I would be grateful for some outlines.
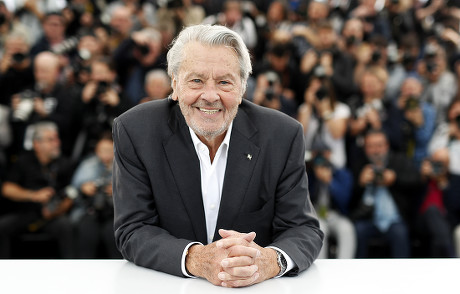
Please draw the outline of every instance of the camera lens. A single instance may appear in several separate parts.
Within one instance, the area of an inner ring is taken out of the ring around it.
[[[23,53],[16,53],[12,55],[12,58],[15,63],[21,63],[26,59],[26,55]]]

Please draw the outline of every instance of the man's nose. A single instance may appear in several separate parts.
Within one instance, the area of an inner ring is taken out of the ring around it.
[[[220,99],[217,86],[214,82],[209,82],[205,84],[205,85],[203,93],[201,94],[201,98],[206,100],[210,102],[212,102]]]

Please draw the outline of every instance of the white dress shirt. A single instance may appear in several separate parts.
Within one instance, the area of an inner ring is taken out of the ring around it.
[[[212,242],[216,226],[221,197],[224,178],[227,163],[227,159],[230,136],[232,130],[233,122],[232,122],[229,127],[222,143],[219,147],[212,163],[211,163],[209,151],[208,147],[199,139],[192,129],[189,128],[194,146],[200,161],[201,182],[203,202],[206,220],[207,234],[207,238],[208,244]]]

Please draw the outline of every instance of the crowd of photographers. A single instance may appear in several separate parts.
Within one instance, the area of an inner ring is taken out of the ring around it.
[[[171,90],[169,78],[165,71],[167,47],[183,26],[201,23],[225,25],[239,33],[250,50],[254,66],[244,98],[257,104],[279,110],[297,119],[304,126],[306,145],[306,165],[309,177],[310,193],[326,236],[321,257],[351,258],[375,256],[377,251],[389,257],[460,257],[460,134],[460,0],[265,0],[252,1],[174,0],[105,0],[16,1],[0,1],[0,179],[2,188],[0,200],[0,258],[15,257],[14,244],[29,234],[44,234],[57,241],[60,257],[120,257],[113,243],[111,188],[112,140],[110,135],[113,119],[134,105],[167,97]]]

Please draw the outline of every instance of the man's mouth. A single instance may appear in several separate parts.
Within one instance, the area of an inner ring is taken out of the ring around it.
[[[211,109],[199,108],[200,111],[210,115],[214,114],[220,111],[219,109]]]

